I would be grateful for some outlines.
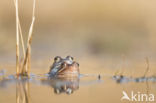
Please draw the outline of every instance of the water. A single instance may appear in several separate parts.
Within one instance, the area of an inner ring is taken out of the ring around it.
[[[130,77],[122,75],[104,75],[101,73],[100,75],[92,74],[84,74],[79,77],[81,78],[61,78],[49,79],[46,74],[34,74],[32,72],[29,79],[25,77],[17,79],[15,75],[7,73],[7,70],[1,70],[0,75],[0,103],[53,103],[63,103],[61,102],[68,103],[100,103],[121,103],[121,102],[125,103],[129,103],[129,101],[127,100],[121,100],[124,91],[129,95],[133,92],[140,96],[141,93],[150,94],[156,94],[156,80],[155,76],[143,77]],[[38,68],[37,72],[42,72],[42,70]],[[147,102],[143,101],[143,103]],[[139,92],[140,94],[137,93]]]

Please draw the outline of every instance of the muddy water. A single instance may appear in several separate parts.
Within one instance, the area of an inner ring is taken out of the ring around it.
[[[14,68],[9,67],[9,70],[7,67],[4,72],[1,68],[0,81],[0,103],[53,103],[87,103],[126,103],[135,102],[137,101],[122,100],[121,99],[123,96],[123,91],[127,93],[127,94],[131,99],[132,91],[135,95],[136,93],[136,98],[138,101],[138,97],[142,98],[141,97],[142,94],[146,94],[148,100],[150,98],[150,94],[156,95],[156,84],[155,77],[151,75],[152,73],[146,76],[153,78],[154,79],[147,79],[147,77],[141,79],[141,76],[143,72],[143,70],[138,69],[134,68],[135,72],[131,73],[134,75],[128,75],[126,73],[122,75],[118,75],[118,77],[113,77],[114,75],[113,74],[115,70],[107,69],[90,69],[84,68],[81,70],[81,74],[82,73],[86,75],[81,75],[80,78],[70,78],[48,79],[44,72],[48,70],[49,69],[43,70],[45,69],[32,69],[33,74],[32,72],[30,79],[25,78],[17,80],[14,75]],[[141,103],[146,103],[146,96]],[[140,76],[140,81],[136,81]],[[153,103],[155,103],[156,101],[155,99]],[[85,74],[86,72],[89,74]],[[121,80],[121,82],[118,81]]]

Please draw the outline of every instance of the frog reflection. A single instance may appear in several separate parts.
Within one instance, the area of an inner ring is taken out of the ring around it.
[[[54,93],[57,94],[66,93],[67,94],[71,94],[75,91],[79,89],[79,78],[75,78],[71,77],[73,78],[63,77],[64,78],[60,77],[62,78],[55,78],[46,80],[42,80],[42,84],[45,84],[50,86],[54,89]]]

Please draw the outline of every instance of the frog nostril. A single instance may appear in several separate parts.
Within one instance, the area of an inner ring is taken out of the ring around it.
[[[79,68],[79,63],[78,63],[74,61],[73,64],[74,65],[78,66]]]
[[[79,63],[77,63],[77,64],[79,68]]]
[[[65,68],[67,65],[67,63],[65,62],[60,66],[63,68]]]

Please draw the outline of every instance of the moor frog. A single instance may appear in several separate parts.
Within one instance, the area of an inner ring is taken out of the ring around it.
[[[74,62],[74,58],[70,56],[68,56],[65,58],[61,58],[60,56],[57,56],[54,58],[54,62],[51,67],[49,73],[50,76],[54,77],[58,77],[71,76],[79,76],[79,65],[75,60]]]

